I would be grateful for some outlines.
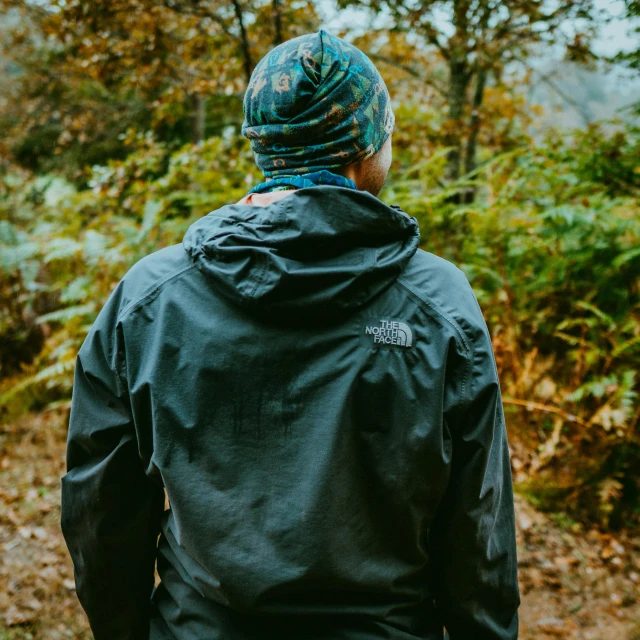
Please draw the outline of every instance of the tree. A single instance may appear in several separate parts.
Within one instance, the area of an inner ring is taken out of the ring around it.
[[[339,0],[340,6],[355,5],[363,6],[377,13],[385,11],[390,15],[390,32],[405,32],[418,39],[416,49],[433,50],[447,70],[442,89],[447,98],[448,118],[444,132],[444,139],[450,150],[447,175],[451,181],[475,169],[478,135],[482,122],[482,109],[489,80],[499,81],[506,67],[512,63],[524,64],[534,47],[565,45],[569,58],[582,61],[590,56],[589,46],[596,23],[596,10],[594,0],[559,0],[551,4],[537,0]]]
[[[209,133],[218,132],[241,114],[240,99],[255,64],[273,43],[315,29],[318,20],[311,0],[284,1],[247,0],[107,0],[97,3],[61,0],[35,4],[12,0],[0,0],[0,9],[11,10],[19,17],[2,36],[0,55],[16,69],[15,91],[0,109],[0,127],[19,146],[26,141],[53,138],[51,146],[56,152],[80,145],[79,161],[86,160],[87,148],[95,149],[104,137],[115,147],[128,130],[154,130],[163,138],[200,141]],[[41,150],[31,155],[37,158],[52,154]],[[117,155],[111,147],[105,157]]]
[[[627,18],[634,22],[633,32],[640,37],[640,0],[625,0],[627,11]],[[640,44],[636,49],[625,53],[618,54],[615,58],[616,61],[621,62],[640,73]],[[633,111],[640,116],[640,102],[636,102],[633,106]]]

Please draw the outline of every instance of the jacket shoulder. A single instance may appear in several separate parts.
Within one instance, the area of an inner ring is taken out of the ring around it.
[[[158,293],[164,286],[175,278],[195,267],[181,244],[177,244],[159,250],[146,256],[131,267],[118,286],[120,290],[119,294],[118,315],[121,319],[129,311]]]
[[[154,297],[162,288],[166,284],[177,276],[188,271],[193,265],[182,246],[178,244],[160,250],[148,255],[133,265],[112,291],[97,317],[92,327],[92,332],[112,330],[125,315],[139,304]]]
[[[398,279],[398,283],[427,307],[456,327],[465,339],[474,342],[487,333],[486,325],[476,297],[464,272],[450,262],[431,253],[418,249]]]
[[[127,313],[146,301],[151,300],[160,292],[165,285],[191,268],[195,268],[180,244],[165,248],[148,255],[136,263],[125,275],[112,292],[96,318],[78,354],[87,361],[94,359],[96,353],[103,353],[109,361],[113,358],[117,327]]]

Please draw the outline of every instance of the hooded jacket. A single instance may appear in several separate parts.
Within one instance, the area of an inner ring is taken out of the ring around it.
[[[307,640],[442,639],[444,625],[452,640],[511,640],[517,637],[518,594],[513,500],[507,440],[496,366],[486,325],[466,277],[452,264],[420,249],[417,220],[365,193],[337,187],[302,189],[264,207],[229,204],[192,224],[181,244],[158,251],[137,263],[117,286],[92,327],[78,355],[69,428],[66,474],[62,480],[62,528],[75,565],[77,592],[97,640]],[[153,588],[155,559],[161,583]]]

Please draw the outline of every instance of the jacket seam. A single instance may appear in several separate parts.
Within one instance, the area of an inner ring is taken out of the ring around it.
[[[115,371],[116,377],[128,395],[128,381],[126,375],[126,371],[121,370],[124,364],[126,357],[123,353],[117,337],[118,326],[123,318],[130,310],[143,303],[148,298],[153,295],[167,283],[195,267],[195,265],[190,265],[177,272],[170,275],[163,280],[149,292],[140,298],[133,301],[124,308],[117,316],[115,324],[113,328],[113,344],[115,348]]]
[[[416,288],[401,279],[397,279],[395,282],[409,294],[416,298],[430,309],[434,313],[441,318],[447,323],[453,327],[461,342],[467,355],[467,364],[461,385],[461,399],[463,405],[466,402],[467,384],[473,363],[473,354],[474,352],[473,345],[457,322],[447,314],[439,309],[422,295]]]
[[[267,260],[266,256],[262,256],[262,266],[256,278],[254,285],[249,293],[248,298],[253,298],[258,288],[262,283],[267,267]]]
[[[116,324],[120,322],[128,312],[135,307],[143,303],[150,297],[160,290],[163,286],[186,272],[196,268],[196,265],[190,265],[182,269],[176,273],[174,273],[167,277],[154,287],[153,289],[143,296],[133,301],[122,310],[118,315],[116,320]]]
[[[113,343],[115,350],[115,372],[117,380],[126,395],[129,404],[128,408],[132,416],[133,416],[130,398],[128,381],[126,375],[126,357],[118,340],[118,321],[117,319],[113,331]],[[111,358],[113,361],[113,354]]]

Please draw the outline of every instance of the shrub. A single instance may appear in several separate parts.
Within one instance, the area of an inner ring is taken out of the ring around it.
[[[493,336],[509,426],[515,443],[521,442],[529,454],[516,478],[522,490],[535,495],[553,509],[570,507],[606,524],[618,524],[638,506],[640,459],[639,419],[640,337],[640,215],[635,178],[640,175],[638,130],[613,130],[609,135],[594,128],[580,134],[550,136],[543,144],[501,155],[485,163],[476,173],[445,190],[436,181],[444,165],[444,152],[413,166],[391,192],[394,199],[420,219],[424,248],[451,259],[466,272],[480,301]],[[451,193],[472,189],[477,193],[473,204],[455,205]],[[624,139],[625,148],[612,156],[612,149]],[[615,179],[608,180],[610,173],[608,162],[615,162]]]
[[[636,177],[639,142],[636,129],[596,128],[571,136],[552,135],[537,143],[486,160],[476,172],[447,187],[442,186],[447,149],[424,153],[419,132],[420,110],[413,110],[405,131],[399,132],[400,151],[389,186],[382,198],[399,204],[420,221],[424,248],[455,262],[466,272],[480,301],[492,333],[514,453],[517,486],[544,507],[563,508],[613,526],[624,523],[640,505],[640,456],[638,387],[640,378],[640,224]],[[174,151],[148,137],[139,138],[137,150],[125,159],[93,168],[88,190],[76,191],[57,178],[4,175],[0,195],[0,288],[4,294],[0,306],[1,363],[0,406],[8,415],[51,402],[67,402],[70,393],[75,356],[94,317],[114,286],[134,262],[155,249],[178,242],[191,221],[222,205],[239,199],[259,178],[246,142],[230,129],[220,136]]]

